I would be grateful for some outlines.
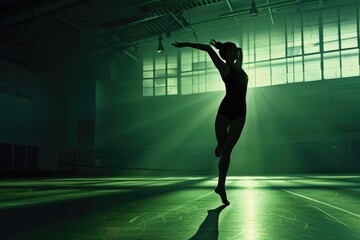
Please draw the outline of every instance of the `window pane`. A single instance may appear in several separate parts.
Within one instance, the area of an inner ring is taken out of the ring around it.
[[[249,48],[247,56],[248,57],[247,62],[254,62],[255,60],[255,34],[253,30],[251,29],[249,32]]]
[[[254,54],[255,44],[254,39],[253,37],[254,33],[251,26],[244,26],[242,33],[242,41],[240,47],[242,47],[243,55],[243,61],[244,63],[253,62],[254,60]]]
[[[359,76],[359,50],[357,49],[353,49],[355,50],[351,50],[343,51],[341,52],[342,70],[342,77]]]
[[[168,69],[168,73],[167,71],[168,76],[176,76],[177,74],[177,69]]]
[[[183,77],[181,82],[181,94],[192,94],[192,77]]]
[[[352,6],[348,6],[340,9],[340,23],[341,43],[341,48],[346,48],[357,47],[358,45],[357,32],[356,9]]]
[[[301,17],[298,13],[293,16],[288,18],[287,21],[287,52],[288,56],[294,56],[302,54],[302,48],[301,27]]]
[[[256,61],[268,60],[270,57],[269,37],[269,31],[268,28],[265,32],[265,30],[260,30],[256,32],[256,37],[255,35],[256,41],[256,49],[255,57]]]
[[[206,90],[206,78],[205,71],[199,71],[199,92],[205,92]]]
[[[144,71],[143,74],[143,78],[153,78],[153,71]]]
[[[153,87],[153,79],[149,80],[143,80],[143,87]]]
[[[168,56],[167,61],[167,68],[174,69],[178,68],[177,67],[177,56],[175,55],[173,56]]]
[[[177,78],[168,78],[168,86],[173,86],[177,85]]]
[[[272,74],[272,85],[279,84],[285,84],[286,82],[286,60],[284,59],[280,59],[282,60],[275,60],[271,62]]]
[[[193,65],[193,70],[198,70],[205,69],[205,65],[206,65],[205,61],[201,62],[194,62]]]
[[[153,64],[152,63],[149,65],[143,65],[143,70],[146,71],[153,70]]]
[[[316,55],[305,56],[304,59],[304,77],[305,81],[308,81],[321,80],[322,76],[321,75],[321,61],[320,54],[316,54]]]
[[[166,76],[166,74],[165,69],[160,69],[162,70],[156,69],[155,72],[155,78],[165,78]]]
[[[273,36],[271,39],[271,59],[280,58],[286,57],[285,56],[285,36],[283,35],[279,35],[277,36]]]
[[[155,67],[156,71],[158,69],[165,69],[166,65],[165,64],[165,55],[160,54],[162,55],[156,55],[155,60]]]
[[[271,59],[280,58],[286,57],[285,56],[285,51],[286,47],[285,42],[285,21],[282,19],[277,19],[276,24],[274,24],[270,25],[270,49]]]
[[[153,88],[143,88],[143,96],[153,96]]]
[[[206,60],[205,56],[206,52],[197,50],[193,50],[193,63],[192,67],[194,71],[195,70],[205,69],[206,65]]]
[[[259,63],[256,64],[256,86],[269,86],[270,84],[270,63],[268,60],[267,62]]]
[[[295,82],[294,69],[294,58],[288,58],[287,61],[287,82],[289,83],[293,83]]]
[[[176,95],[178,93],[178,89],[177,86],[168,86],[168,95]]]
[[[155,85],[156,87],[165,86],[165,79],[163,78],[161,79],[155,79]]]
[[[304,81],[303,72],[303,66],[302,57],[295,57],[294,60],[293,64],[294,72],[294,82],[302,82]]]
[[[342,22],[341,25],[341,47],[344,48],[348,48],[357,47],[358,43],[356,28],[357,28],[356,22]]]
[[[185,85],[187,86],[182,86],[182,95],[192,94],[192,86],[190,85]]]
[[[181,53],[181,70],[184,71],[191,71],[192,69],[192,51],[190,50],[182,50]]]
[[[144,58],[143,63],[143,69],[144,71],[153,70],[153,64],[154,66],[153,62],[153,58],[152,57],[150,58]]]
[[[249,29],[245,26],[241,29],[243,29],[242,34],[242,42],[240,44],[244,51],[244,49],[249,49],[249,40],[248,42],[249,38],[248,40],[249,34]]]
[[[325,79],[340,78],[340,59],[339,52],[333,52],[329,53],[325,53],[324,56],[324,77]]]
[[[304,48],[304,53],[313,53],[318,52],[320,51],[319,38],[319,15],[311,13],[304,13],[303,16],[303,28]]]
[[[182,71],[181,76],[185,78],[188,77],[192,77],[193,73],[192,71],[185,71],[187,72],[183,72]]]
[[[165,87],[156,87],[155,90],[155,94],[156,96],[165,95]]]
[[[324,42],[324,50],[327,51],[331,50],[335,50],[339,49],[338,32],[338,27],[337,23],[332,23],[328,24],[324,24],[323,30],[324,34],[323,40]]]
[[[324,51],[335,50],[339,49],[339,38],[338,17],[338,10],[336,9],[332,9],[328,10],[325,10],[323,14],[323,35],[324,47]]]
[[[193,73],[193,93],[198,93],[198,71],[197,71]]]

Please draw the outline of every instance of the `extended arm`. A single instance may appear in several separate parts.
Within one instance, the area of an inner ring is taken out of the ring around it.
[[[221,73],[225,71],[226,67],[226,64],[221,60],[217,54],[210,45],[204,44],[193,43],[185,42],[176,42],[172,44],[172,45],[179,48],[185,47],[189,47],[205,51],[208,53],[217,69],[221,72]]]
[[[191,43],[187,42],[176,42],[172,44],[174,46],[180,48],[185,47],[189,47],[197,49],[208,52],[209,51],[213,49],[208,45],[206,44]]]

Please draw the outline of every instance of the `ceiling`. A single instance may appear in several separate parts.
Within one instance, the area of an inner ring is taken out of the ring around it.
[[[156,40],[160,34],[165,35],[189,34],[196,39],[198,30],[225,19],[233,24],[237,24],[245,18],[250,18],[249,12],[252,0],[101,0],[3,0],[0,3],[0,57],[17,63],[32,71],[42,71],[63,63],[81,58],[99,56]],[[318,0],[255,0],[260,15],[267,17],[272,22],[275,15],[281,13],[323,8],[332,4],[344,4],[346,1]],[[358,2],[358,0],[346,0],[350,2]]]

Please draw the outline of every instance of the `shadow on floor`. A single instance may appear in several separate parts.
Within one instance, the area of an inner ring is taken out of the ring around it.
[[[217,240],[218,238],[219,231],[218,230],[218,226],[219,216],[222,210],[228,206],[226,205],[222,205],[214,209],[208,210],[208,214],[204,221],[203,221],[195,235],[188,240],[198,240],[202,239],[205,240]]]

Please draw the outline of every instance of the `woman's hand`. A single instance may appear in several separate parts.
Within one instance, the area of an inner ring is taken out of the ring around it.
[[[215,47],[216,45],[217,41],[214,40],[216,39],[211,39],[209,43],[211,45]]]
[[[187,42],[176,42],[171,44],[174,45],[172,46],[179,48],[187,47],[188,46]]]

